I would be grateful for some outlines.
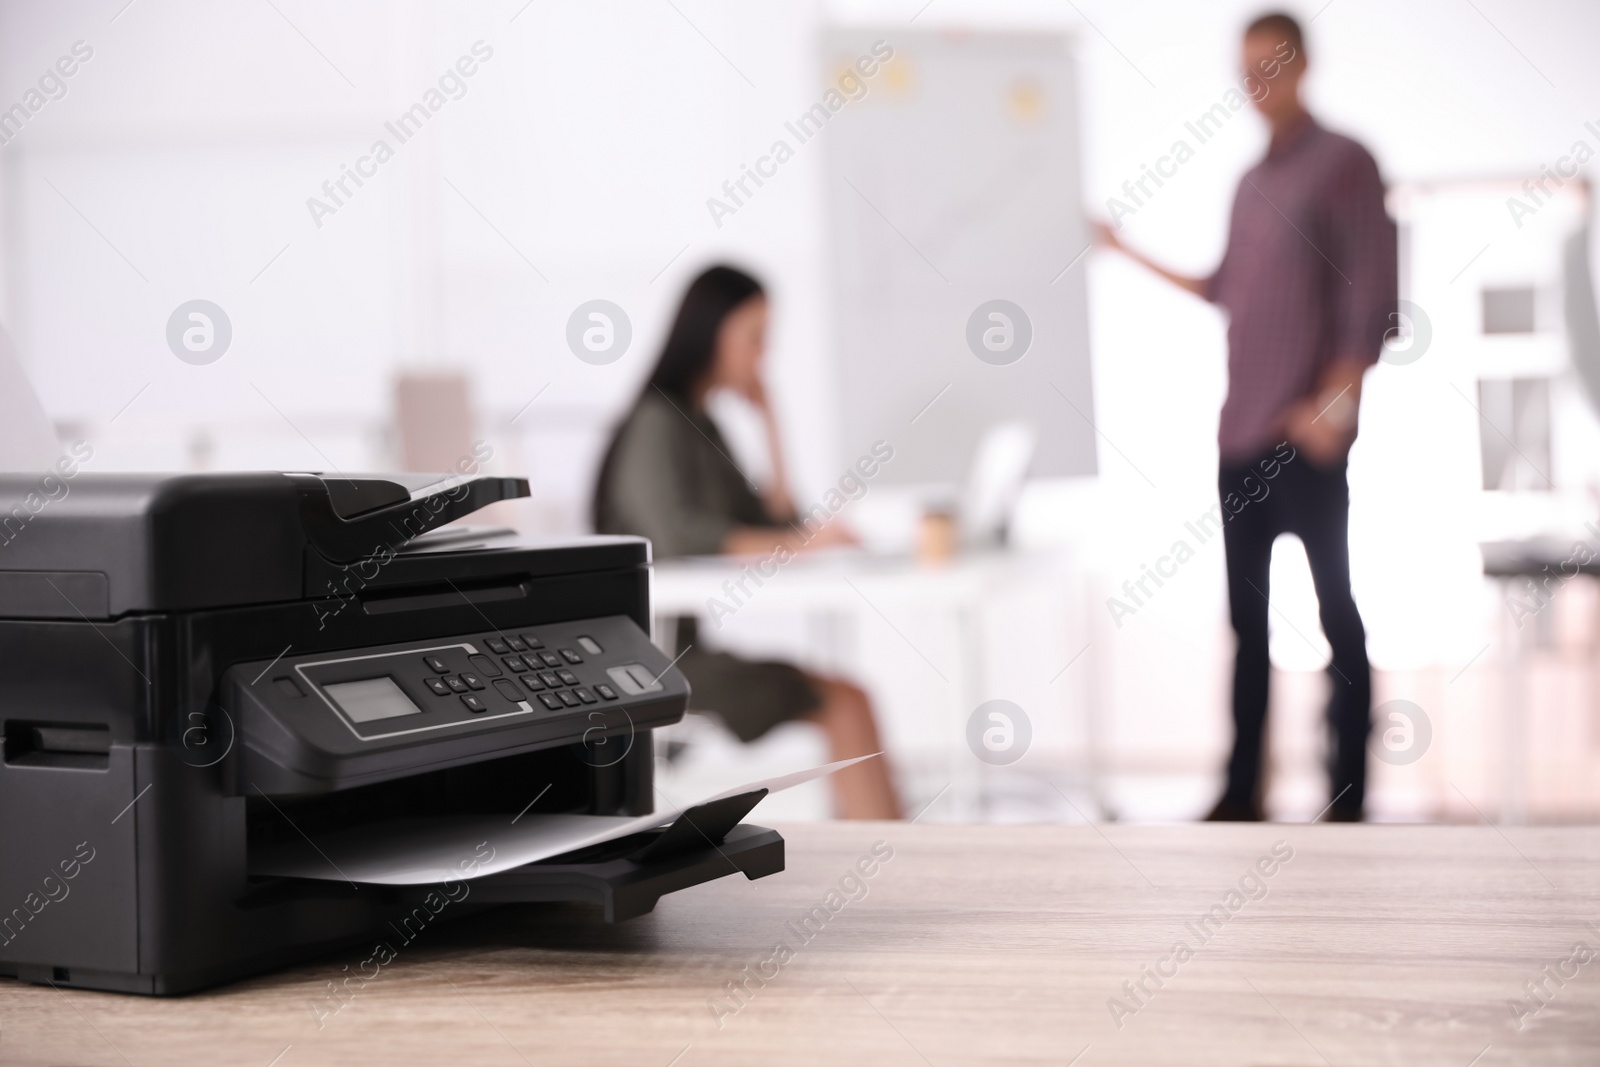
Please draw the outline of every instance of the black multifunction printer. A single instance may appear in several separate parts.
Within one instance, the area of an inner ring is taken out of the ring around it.
[[[395,819],[449,816],[640,815],[652,811],[652,729],[680,720],[688,698],[687,683],[649,639],[649,543],[624,536],[535,541],[502,531],[443,526],[493,501],[529,495],[526,480],[492,477],[239,473],[172,476],[82,473],[41,486],[36,476],[0,475],[0,548],[0,712],[5,736],[0,778],[0,975],[64,986],[154,994],[189,992],[363,941],[413,912],[430,888],[253,875],[251,858]],[[691,809],[669,826],[468,881],[470,894],[439,917],[520,902],[590,901],[612,922],[650,911],[662,894],[737,872],[754,879],[783,869],[783,840],[775,831],[739,822],[758,798],[755,793]]]

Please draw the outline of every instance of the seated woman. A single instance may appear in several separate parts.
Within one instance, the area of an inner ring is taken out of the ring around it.
[[[771,555],[781,544],[793,551],[854,540],[848,532],[831,523],[806,539],[795,531],[796,512],[786,485],[779,439],[761,375],[767,320],[767,302],[761,284],[743,272],[722,265],[705,271],[690,284],[650,380],[617,430],[602,463],[593,504],[597,532],[645,536],[652,541],[655,559],[724,553]],[[691,631],[679,634],[679,648],[688,648],[677,663],[692,687],[692,708],[716,714],[744,743],[755,740],[780,723],[803,718],[823,728],[835,761],[881,750],[869,697],[856,685],[775,661],[758,662],[702,648]],[[729,389],[748,399],[764,416],[773,466],[772,483],[758,495],[731,459],[722,435],[705,410],[708,396],[717,389]],[[844,818],[892,819],[901,816],[884,758],[879,756],[832,776],[837,809]]]

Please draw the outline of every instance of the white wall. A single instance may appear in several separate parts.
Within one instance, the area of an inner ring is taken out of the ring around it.
[[[686,4],[693,25],[667,5],[633,3],[541,5],[352,4],[333,9],[289,1],[274,7],[136,4],[112,21],[116,4],[0,7],[1,100],[18,100],[36,75],[80,38],[96,50],[68,87],[0,151],[4,203],[5,317],[53,415],[101,441],[102,462],[120,466],[185,466],[190,433],[201,427],[216,443],[216,466],[373,466],[393,460],[375,427],[386,417],[392,375],[402,367],[463,366],[473,374],[488,431],[548,387],[517,428],[586,427],[530,450],[523,463],[568,471],[558,490],[579,494],[602,425],[637,387],[686,279],[709,261],[731,256],[769,278],[778,300],[773,362],[802,480],[832,481],[820,450],[799,445],[828,438],[826,344],[815,158],[800,160],[731,223],[715,227],[704,202],[766,138],[769,127],[813,97],[815,11],[803,4],[762,10]],[[563,342],[568,313],[595,296],[619,302],[634,320],[635,340],[623,360],[604,368],[578,362]],[[194,296],[217,301],[234,323],[233,349],[211,367],[180,364],[162,343],[167,315]],[[403,145],[383,129],[479,39],[495,53],[414,139]],[[382,136],[398,154],[318,228],[305,203]],[[751,75],[754,89],[700,36],[700,29]]]
[[[67,421],[107,420],[148,381],[153,386],[117,425],[279,423],[250,382],[292,416],[380,416],[394,367],[441,363],[471,366],[485,408],[508,414],[549,381],[542,404],[611,408],[633,389],[685,277],[710,258],[731,255],[762,269],[779,293],[774,365],[803,481],[829,481],[830,400],[818,153],[804,153],[746,209],[717,228],[703,202],[816,92],[815,36],[823,20],[961,27],[1071,26],[1083,45],[1088,206],[1095,210],[1235,79],[1235,35],[1256,4],[1081,3],[1088,27],[1067,4],[997,0],[734,4],[572,3],[265,5],[107,2],[45,5],[0,3],[0,102],[15,102],[52,60],[82,38],[96,55],[0,155],[4,203],[4,313],[53,413]],[[1580,51],[1600,16],[1590,4],[1480,4],[1484,17],[1449,0],[1404,5],[1335,0],[1312,25],[1312,101],[1330,125],[1355,132],[1375,150],[1390,180],[1525,170],[1558,156],[1600,110],[1600,75]],[[1218,316],[1115,261],[1087,263],[1095,284],[1102,430],[1159,486],[1205,485],[1212,462],[1204,448],[1173,447],[1209,437],[1222,387]],[[1241,115],[1127,224],[1129,237],[1181,266],[1205,270],[1219,255],[1231,185],[1264,143],[1253,116]],[[316,229],[304,204],[478,38],[496,48],[494,60],[341,212]],[[572,360],[560,340],[567,312],[594,294],[616,298],[637,320],[634,348],[617,366],[598,370]],[[234,352],[199,373],[173,360],[160,341],[166,315],[182,300],[209,294],[235,320]],[[292,433],[271,460],[302,465],[317,457]],[[444,181],[448,179],[499,228],[504,240]]]

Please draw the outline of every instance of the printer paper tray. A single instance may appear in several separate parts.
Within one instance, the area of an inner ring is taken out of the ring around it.
[[[554,861],[541,861],[471,880],[470,902],[485,904],[582,901],[603,905],[606,922],[617,922],[651,912],[661,896],[738,872],[753,880],[784,870],[784,841],[778,831],[752,824],[739,824],[728,831],[720,844],[640,861],[640,846],[658,835],[642,834]],[[420,899],[430,886],[405,887],[402,898],[415,894]]]
[[[837,771],[871,757],[857,757],[741,786],[686,807],[674,805],[640,817],[552,813],[505,819],[499,814],[411,816],[348,825],[320,833],[316,842],[302,835],[266,843],[251,853],[248,870],[253,877],[319,879],[342,883],[416,886],[466,878],[476,885],[493,876],[526,870],[536,863],[571,863],[574,856],[589,860],[651,845],[643,860],[656,860],[671,852],[696,850],[719,843],[766,795]],[[651,835],[666,826],[658,840]]]

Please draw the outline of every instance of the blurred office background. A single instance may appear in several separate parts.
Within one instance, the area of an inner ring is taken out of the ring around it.
[[[877,699],[907,806],[931,819],[1192,819],[1213,801],[1228,740],[1230,648],[1220,543],[1207,544],[1135,614],[1114,621],[1105,604],[1215,502],[1215,424],[1224,389],[1224,323],[1217,311],[1088,246],[1086,222],[1183,138],[1196,152],[1125,220],[1123,238],[1185,269],[1207,273],[1221,253],[1234,183],[1265,148],[1264,127],[1246,107],[1199,144],[1187,127],[1238,86],[1238,34],[1262,3],[939,0],[359,2],[146,0],[45,4],[0,2],[0,108],[22,101],[79,41],[92,51],[0,145],[0,315],[63,439],[92,443],[91,469],[433,469],[487,441],[492,471],[529,477],[534,496],[489,517],[535,534],[583,533],[598,449],[643,380],[687,279],[723,259],[762,275],[774,296],[770,378],[801,502],[818,501],[876,437],[893,442],[898,456],[842,514],[884,562],[860,559],[856,587],[811,601],[775,583],[710,634],[716,642],[849,672]],[[1351,467],[1353,568],[1382,705],[1404,699],[1407,718],[1376,723],[1412,730],[1411,748],[1375,761],[1368,811],[1380,820],[1587,819],[1600,815],[1600,597],[1588,578],[1565,583],[1545,602],[1484,575],[1479,543],[1548,535],[1599,540],[1600,422],[1595,417],[1591,205],[1585,178],[1600,142],[1600,74],[1585,52],[1600,31],[1600,9],[1574,2],[1312,0],[1284,5],[1308,25],[1312,110],[1378,156],[1400,226],[1407,317],[1369,381]],[[1326,656],[1303,554],[1287,539],[1275,555],[1270,811],[1310,819],[1326,803],[1319,722]],[[929,503],[961,498],[983,431],[1010,421],[1038,435],[1032,474],[1009,519],[1009,549],[924,568],[909,562]],[[673,733],[663,790],[822,758],[820,740],[792,725],[747,748],[698,718]],[[995,297],[1016,301],[1034,325],[1033,352],[1009,368],[987,366],[966,350],[968,313]],[[1026,754],[1002,767],[968,752],[967,715],[987,700],[1012,701],[1030,723]],[[211,300],[232,325],[228,351],[205,366],[174,358],[166,333],[175,308]],[[612,363],[581,361],[567,344],[573,311],[596,299],[623,310],[632,340]],[[836,115],[804,143],[788,128],[880,40],[894,50]],[[756,421],[731,402],[718,408],[742,461],[758,478],[767,468]],[[726,190],[782,138],[795,151],[736,201]],[[403,143],[386,127],[442,83],[441,104]],[[382,138],[395,152],[336,198],[327,191]],[[820,787],[770,801],[789,818],[827,815]]]

